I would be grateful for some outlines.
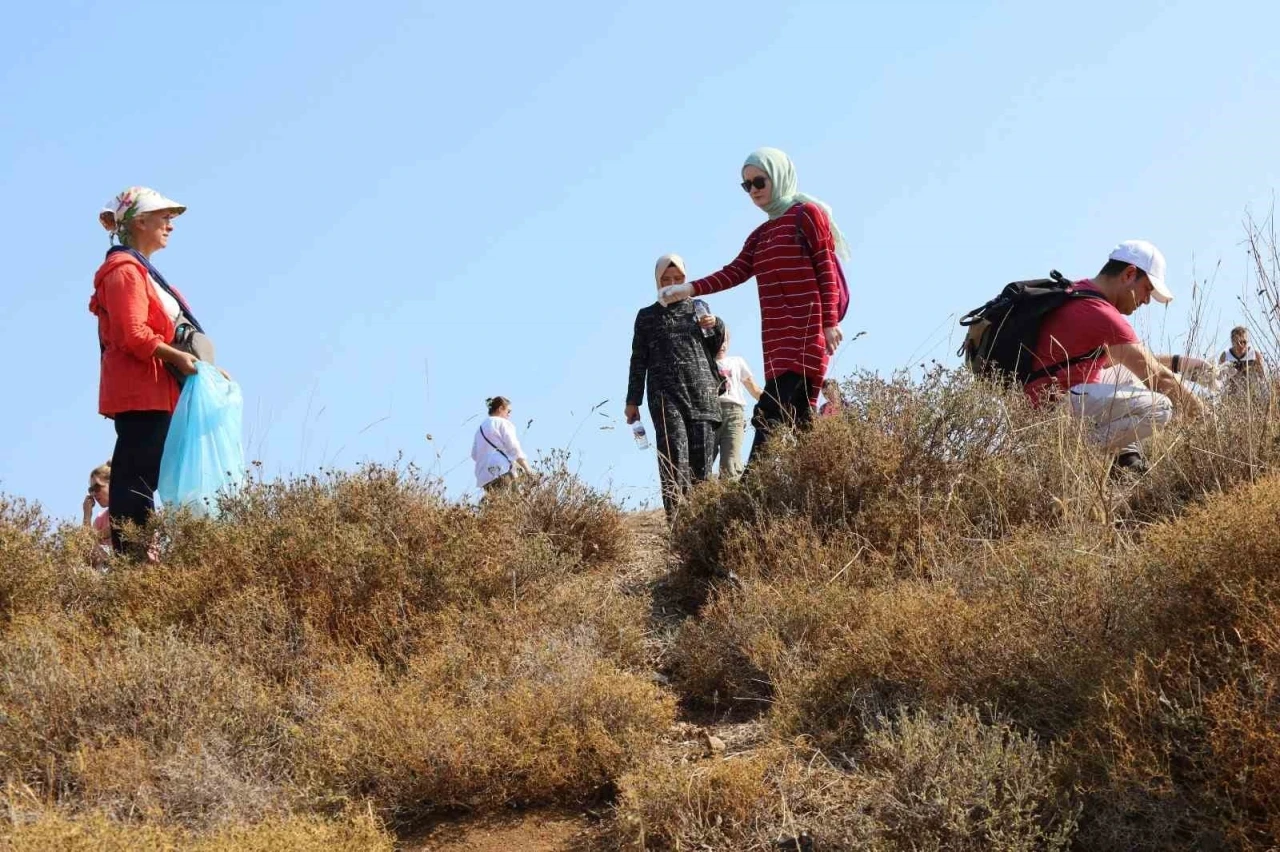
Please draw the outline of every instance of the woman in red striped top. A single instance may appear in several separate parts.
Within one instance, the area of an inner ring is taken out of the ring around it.
[[[756,277],[761,308],[762,334],[766,385],[753,417],[756,433],[750,456],[753,460],[768,436],[784,423],[807,428],[831,357],[842,341],[839,318],[836,256],[848,256],[847,246],[825,203],[797,191],[794,167],[786,153],[772,148],[761,148],[748,157],[742,170],[743,186],[755,204],[767,213],[770,219],[751,233],[737,259],[717,273],[689,283],[668,288],[661,293],[664,304],[696,296],[704,296],[739,285]]]

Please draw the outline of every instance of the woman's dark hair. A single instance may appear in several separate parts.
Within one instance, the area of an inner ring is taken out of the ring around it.
[[[502,396],[497,396],[486,399],[486,403],[488,407],[488,414],[491,416],[495,415],[501,408],[510,406],[510,400]]]
[[[832,379],[828,378],[823,382],[822,387],[824,390],[830,387],[833,387],[840,391],[840,384],[836,379]]]

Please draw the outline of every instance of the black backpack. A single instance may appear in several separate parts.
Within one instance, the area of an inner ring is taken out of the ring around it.
[[[1106,352],[1102,346],[1035,370],[1033,352],[1037,342],[1042,321],[1052,311],[1074,298],[1106,298],[1094,290],[1075,290],[1072,283],[1056,270],[1052,270],[1049,278],[1009,283],[995,298],[964,316],[959,323],[968,330],[957,355],[963,357],[970,370],[979,376],[992,379],[1005,386],[1016,385],[1021,386],[1077,363],[1098,358]]]

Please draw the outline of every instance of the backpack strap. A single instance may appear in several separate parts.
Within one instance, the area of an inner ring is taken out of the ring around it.
[[[1105,347],[1100,346],[1087,353],[1080,355],[1069,357],[1049,366],[1035,370],[1028,374],[1023,383],[1028,384],[1039,379],[1047,377],[1059,371],[1085,361],[1094,360],[1105,354]]]
[[[849,304],[849,293],[847,281],[838,257],[833,250],[832,261],[834,265],[838,296],[837,304],[839,321],[843,323]],[[812,250],[803,228],[803,201],[794,206],[796,223],[796,240],[806,258],[814,268],[815,281],[818,275]]]
[[[127,253],[141,264],[158,286],[175,300],[180,307],[185,320],[198,332],[205,333],[203,328],[190,310],[189,306],[183,297],[167,283],[162,274],[150,263],[149,259],[136,250],[128,246],[118,245],[108,250],[107,255],[120,252]]]
[[[483,426],[479,426],[479,431],[484,440],[506,460],[511,468],[514,468],[514,464],[504,451],[499,447],[488,437],[483,428]]]
[[[812,264],[813,254],[808,240],[803,229],[803,203],[798,203],[793,207],[796,225],[796,240],[801,249],[804,254]]]
[[[1094,360],[1105,354],[1106,346],[1099,346],[1086,353],[1069,357],[1051,365],[1030,372],[1023,382],[1027,384],[1039,379],[1047,377],[1082,362]],[[1105,299],[1105,295],[1093,290],[1070,290],[1067,294],[1069,298]],[[1054,280],[1061,281],[1066,279],[1055,270],[1050,273]]]

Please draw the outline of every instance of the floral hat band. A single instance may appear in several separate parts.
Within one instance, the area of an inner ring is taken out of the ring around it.
[[[132,186],[120,193],[105,205],[99,216],[100,222],[106,229],[114,234],[122,234],[129,221],[138,215],[161,210],[171,210],[176,216],[186,211],[186,206],[165,197],[154,190],[146,187]]]

